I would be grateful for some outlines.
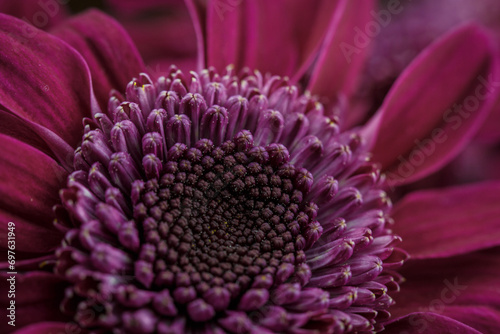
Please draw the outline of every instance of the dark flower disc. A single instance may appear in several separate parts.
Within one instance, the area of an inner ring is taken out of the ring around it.
[[[388,230],[390,202],[382,188],[383,180],[378,169],[369,159],[362,137],[354,131],[341,132],[338,117],[325,117],[322,105],[307,95],[299,95],[297,87],[288,85],[287,79],[248,71],[236,75],[230,66],[222,76],[211,69],[185,75],[173,67],[169,75],[154,82],[145,73],[128,84],[125,97],[113,91],[107,111],[84,120],[85,130],[81,146],[75,151],[74,170],[61,194],[63,206],[56,208],[57,226],[67,233],[59,251],[56,272],[71,282],[61,307],[83,328],[98,333],[225,333],[311,333],[316,330],[322,333],[370,332],[381,329],[392,301],[387,292],[398,288],[398,275],[391,271],[401,264],[405,254],[391,245],[399,239]]]

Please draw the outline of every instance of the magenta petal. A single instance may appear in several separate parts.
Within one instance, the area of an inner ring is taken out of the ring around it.
[[[110,92],[113,88],[119,91],[124,91],[128,82],[134,77],[145,71],[145,66],[136,48],[125,30],[112,18],[96,10],[90,10],[65,22],[51,32],[73,46],[85,59],[91,71],[94,91],[102,109],[106,108]]]
[[[339,95],[349,95],[355,87],[356,81],[364,63],[372,40],[381,28],[380,24],[372,17],[370,12],[375,8],[375,1],[370,1],[355,2],[347,0],[341,0],[338,5],[335,16],[331,21],[324,44],[321,49],[317,61],[314,66],[308,88],[312,93],[324,98],[327,105],[337,101]]]
[[[16,261],[29,260],[37,258],[44,254],[54,251],[61,244],[64,234],[57,230],[52,226],[44,226],[48,224],[37,224],[36,222],[30,221],[19,215],[12,214],[6,211],[2,208],[0,211],[0,218],[3,222],[0,226],[0,234],[6,236],[10,230],[9,229],[8,222],[12,222],[16,225],[14,231],[16,238]],[[7,243],[2,243],[0,250],[6,253],[7,251]],[[0,267],[4,267],[6,263],[0,263]]]
[[[16,225],[17,232],[16,237],[16,249],[23,252],[31,252],[36,253],[45,252],[57,245],[61,237],[60,233],[55,229],[52,223],[54,216],[51,207],[59,202],[58,191],[65,181],[67,174],[62,167],[45,154],[26,144],[0,133],[0,181],[0,191],[2,198],[0,205],[0,215],[3,222],[0,226],[2,235],[5,235],[8,221],[13,221]],[[6,244],[2,243],[4,249]]]
[[[225,69],[229,64],[237,65],[236,51],[235,49],[240,33],[240,29],[234,21],[235,16],[239,16],[242,6],[240,2],[230,7],[226,3],[222,3],[222,8],[224,8],[224,15],[221,11],[221,3],[217,1],[212,1],[208,3],[201,0],[184,0],[190,14],[195,32],[197,43],[197,67],[199,71],[210,66],[216,67],[219,71]],[[230,17],[227,20],[227,8],[233,8],[229,13]],[[229,27],[229,30],[224,30],[224,26]],[[219,34],[219,39],[217,36],[216,30]]]
[[[486,182],[481,184],[429,191],[423,191],[410,194],[397,204],[394,209],[393,214],[396,223],[394,227],[395,233],[401,236],[403,240],[403,248],[410,253],[411,257],[416,259],[427,258],[435,258],[451,256],[500,245],[500,182]]]
[[[206,55],[205,57],[206,48],[205,47],[206,41],[204,33],[205,19],[205,8],[200,4],[199,0],[185,0],[185,3],[190,15],[191,19],[193,23],[193,27],[195,32],[197,45],[197,70],[200,71],[206,67]]]
[[[50,130],[36,123],[0,109],[0,132],[18,140],[22,141],[48,155],[52,158],[57,161],[69,172],[73,170],[73,159],[74,149],[57,135]]]
[[[450,318],[429,312],[416,312],[405,316],[386,326],[385,327],[384,333],[391,334],[419,334],[423,333],[430,334],[481,334],[481,333],[470,327]]]
[[[499,45],[500,39],[500,26],[498,18],[500,14],[500,2],[493,0],[472,1],[468,0],[422,0],[418,1],[403,1],[404,11],[393,17],[390,23],[377,38],[367,69],[369,88],[363,91],[369,92],[371,98],[378,99],[389,88],[388,86],[419,52],[441,35],[455,27],[466,22],[477,22],[486,27]],[[486,121],[478,134],[482,140],[500,140],[500,131],[497,131],[496,126],[500,121],[500,105],[496,104],[497,116]]]
[[[316,12],[309,10],[310,13],[315,15],[313,19],[307,21],[305,17],[298,19],[294,25],[297,26],[297,21],[301,24],[305,24],[305,26],[299,28],[298,35],[302,37],[298,50],[301,54],[301,65],[292,78],[292,82],[297,82],[311,66],[317,58],[321,48],[325,46],[325,37],[327,40],[334,18],[338,16],[339,10],[342,7],[341,0],[323,0],[315,6]],[[312,2],[302,2],[310,6]],[[304,11],[299,7],[297,8],[301,11],[299,13]],[[358,5],[362,6],[365,4],[360,4]]]
[[[63,1],[46,0],[42,1],[38,0],[25,0],[21,1],[11,0],[0,0],[0,12],[22,19],[28,22],[39,29],[46,30],[58,23],[68,16],[68,11],[66,6],[62,6]]]
[[[139,51],[147,66],[148,73],[151,75],[159,72],[164,75],[169,71],[171,65],[174,64],[184,72],[188,72],[192,70],[196,70],[196,55],[197,49],[196,38],[193,24],[186,7],[182,0],[175,0],[178,4],[173,3],[169,5],[164,0],[160,0],[164,6],[145,3],[141,1],[132,0],[135,5],[149,6],[149,13],[158,11],[158,15],[142,15],[136,12],[132,15],[123,15],[119,16],[119,21],[130,35],[131,38]],[[186,60],[190,62],[189,66],[185,66]]]
[[[74,333],[83,334],[87,331],[83,331],[79,328],[72,322],[42,322],[33,324],[20,329],[11,334],[45,334]]]
[[[448,306],[443,312],[443,314],[455,319],[478,330],[484,334],[496,334],[500,333],[500,312],[489,307],[473,305],[474,306]]]
[[[482,331],[492,333],[499,333],[499,324],[498,311],[500,307],[500,283],[498,279],[500,275],[500,247],[490,249],[443,259],[409,260],[401,272],[406,280],[400,292],[395,295],[396,304],[389,310],[395,318],[414,312],[436,312],[450,317],[465,323],[469,326]],[[458,309],[467,307],[474,308],[478,306],[484,307],[492,317],[492,321],[488,324],[484,316],[476,318],[466,315],[463,309]],[[490,327],[490,331],[484,331],[485,327]]]
[[[206,13],[206,25],[205,29],[206,41],[206,49],[207,65],[215,67],[219,72],[225,69],[227,65],[234,64],[237,68],[241,68],[242,57],[241,53],[245,43],[243,33],[245,29],[245,21],[243,8],[247,5],[244,3],[237,3],[237,5],[229,7],[225,2],[211,1],[207,4]],[[224,12],[220,11],[224,8]]]
[[[16,276],[16,291],[15,295],[16,309],[16,326],[15,328],[7,324],[6,317],[0,324],[0,333],[7,333],[16,328],[21,328],[27,325],[44,321],[70,321],[69,317],[63,315],[59,307],[64,295],[65,283],[62,279],[51,273],[41,272],[34,272],[27,274],[18,273]],[[11,303],[7,293],[7,280],[11,275],[4,273],[0,273],[0,287],[5,293],[0,296],[0,301],[2,308]],[[37,334],[44,332],[36,332]]]
[[[490,83],[492,74],[496,72],[496,64],[492,60],[490,42],[485,34],[474,26],[465,26],[455,30],[426,49],[410,65],[394,85],[382,106],[365,130],[373,143],[373,160],[381,163],[391,185],[395,185],[412,182],[433,172],[452,159],[471,138],[487,116],[492,103],[497,98],[497,89]]]
[[[90,77],[87,66],[81,56],[65,43],[53,36],[38,30],[22,21],[6,15],[0,14],[0,44],[2,48],[0,55],[0,105],[7,110],[23,118],[40,124],[58,135],[69,144],[74,147],[81,138],[82,132],[81,119],[90,115],[91,107],[91,100]]]
[[[168,6],[174,7],[175,6],[181,6],[183,2],[182,0],[143,0],[139,1],[135,0],[106,0],[105,4],[115,12],[121,13],[127,15],[137,15],[138,13],[151,11],[152,10],[173,9]]]
[[[338,1],[298,1],[278,0],[272,1],[258,0],[256,1],[210,1],[206,9],[206,25],[205,29],[207,65],[222,70],[229,64],[234,64],[238,70],[246,66],[266,73],[299,77],[305,71],[316,56],[316,52],[324,38],[326,29],[337,6]]]

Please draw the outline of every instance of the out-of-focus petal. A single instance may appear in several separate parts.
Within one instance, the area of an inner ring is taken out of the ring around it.
[[[4,109],[30,121],[38,123],[55,133],[73,147],[80,141],[83,130],[81,123],[82,118],[90,115],[92,98],[90,78],[88,68],[80,54],[59,39],[35,28],[22,21],[6,15],[0,14],[0,44],[2,48],[0,55],[0,104]]]
[[[113,88],[119,91],[124,91],[128,83],[134,77],[145,71],[145,67],[140,55],[127,33],[114,19],[97,10],[90,10],[86,12],[68,20],[54,28],[51,32],[74,47],[85,59],[90,69],[92,76],[92,82],[96,96],[102,109],[106,108],[110,92]]]
[[[155,77],[168,74],[170,70],[172,65],[174,65],[180,70],[184,73],[189,73],[189,71],[195,71],[197,67],[197,58],[195,57],[173,58],[165,57],[163,58],[150,61],[147,65],[148,69],[148,73]]]
[[[335,102],[339,95],[346,96],[350,95],[357,82],[358,75],[362,68],[369,50],[373,38],[380,32],[381,26],[371,14],[376,5],[373,0],[358,2],[343,0],[338,5],[334,18],[331,20],[326,38],[314,67],[308,87],[312,93],[326,99],[324,103],[328,105]]]
[[[244,48],[245,48],[246,16],[244,10],[246,4],[239,2],[235,2],[235,6],[229,6],[226,2],[216,1],[211,1],[207,4],[205,33],[206,37],[206,54],[208,66],[214,66],[220,73],[228,64],[234,64],[237,68],[241,68],[242,64]],[[252,7],[256,5],[252,2]],[[225,10],[221,11],[221,6]]]
[[[500,283],[498,279],[500,275],[500,248],[494,248],[444,259],[410,260],[401,271],[406,280],[400,292],[395,295],[396,304],[390,310],[395,319],[413,312],[430,312],[442,314],[462,322],[485,333],[498,333],[500,329],[498,318],[498,310],[500,310]],[[465,314],[464,308],[473,308],[478,306],[482,307],[493,317],[489,323],[482,317],[476,318]],[[489,326],[490,331],[483,331]]]
[[[61,4],[64,1],[50,0],[25,0],[21,1],[15,0],[0,0],[0,13],[7,14],[22,19],[27,22],[40,29],[46,30],[57,24],[69,15],[67,7]]]
[[[269,72],[275,74],[293,76],[298,79],[306,70],[315,58],[318,49],[325,37],[328,25],[337,7],[338,1],[319,1],[309,2],[294,0],[267,1],[263,0],[253,1],[210,1],[204,8],[199,1],[189,1],[188,3],[194,16],[199,15],[199,25],[206,51],[206,65],[216,67],[219,71],[224,69],[228,64],[234,64],[238,70],[246,66],[252,69],[256,69],[264,73]]]
[[[500,133],[499,129],[500,121],[500,98],[498,98],[494,104],[490,113],[480,129],[477,134],[478,141],[488,143],[496,143],[500,141]],[[500,74],[494,81],[496,84],[500,84]]]
[[[496,145],[488,145],[476,142],[468,145],[457,159],[453,163],[449,165],[453,176],[458,179],[468,183],[489,180],[500,180],[500,148]],[[456,182],[456,178],[451,180]]]
[[[385,326],[384,333],[391,334],[419,334],[423,333],[430,334],[482,334],[476,330],[453,319],[440,315],[434,314],[430,312],[415,312],[398,319],[389,325]]]
[[[190,14],[191,19],[193,23],[193,27],[195,32],[197,45],[197,70],[200,71],[206,67],[206,59],[205,52],[206,38],[204,32],[205,22],[206,8],[204,4],[201,0],[185,0],[186,7],[187,7]]]
[[[446,257],[465,253],[477,250],[500,245],[500,182],[496,181],[467,186],[463,186],[439,190],[423,191],[410,194],[396,205],[392,215],[396,222],[394,227],[395,233],[403,237],[403,248],[410,253],[411,257],[417,259]]]
[[[34,272],[26,274],[17,273],[15,280],[15,306],[16,310],[15,315],[15,328],[7,324],[7,316],[0,324],[0,333],[9,333],[12,329],[21,328],[30,324],[45,322],[68,322],[72,319],[62,314],[59,306],[64,295],[65,282],[52,273],[40,272]],[[11,275],[4,273],[0,273],[0,286],[5,293],[0,295],[0,302],[3,307],[10,304],[10,299],[7,294],[9,282],[7,280]],[[71,329],[72,323],[68,323]],[[35,332],[26,332],[30,334]],[[36,332],[38,334],[43,332]]]
[[[105,0],[107,6],[111,8],[115,12],[133,15],[139,12],[143,11],[147,12],[151,10],[151,8],[159,8],[169,6],[180,6],[183,4],[183,0],[143,0],[139,1],[135,0]]]
[[[439,1],[429,0],[414,1],[410,0],[400,0],[400,5],[404,10],[390,18],[390,22],[375,39],[373,51],[370,55],[364,77],[364,86],[360,88],[358,97],[365,106],[365,111],[374,111],[373,107],[379,106],[382,99],[398,76],[419,52],[448,31],[466,22],[475,22],[487,28],[496,41],[497,47],[500,46],[500,2],[493,0],[472,1],[466,0],[443,0]],[[500,101],[497,101],[497,107],[493,109],[489,117],[477,134],[482,141],[498,141],[500,137],[500,132],[493,126],[500,121]],[[387,10],[388,5],[395,1],[383,1],[384,5],[381,10]],[[495,57],[500,60],[500,54]]]
[[[374,160],[380,162],[384,171],[388,173],[389,184],[393,186],[417,180],[435,171],[456,156],[481,125],[490,110],[492,102],[496,99],[498,90],[491,83],[491,75],[496,72],[488,37],[481,30],[474,26],[464,26],[447,35],[428,48],[418,57],[413,62],[401,76],[390,91],[383,105],[364,130],[373,145],[372,149]]]
[[[153,7],[148,12],[143,15],[137,14],[133,16],[118,16],[119,23],[126,29],[141,55],[148,68],[148,73],[153,74],[157,73],[156,64],[159,63],[167,64],[162,74],[168,71],[170,65],[174,64],[180,69],[187,72],[192,70],[196,70],[196,59],[197,46],[195,33],[191,19],[185,6],[173,5],[166,8],[159,6],[159,8]],[[185,66],[185,59],[191,60],[190,66]]]
[[[11,221],[16,224],[16,245],[17,259],[28,258],[22,253],[43,253],[53,249],[59,244],[62,234],[56,230],[52,223],[54,216],[51,207],[59,202],[58,191],[65,181],[67,174],[55,161],[43,153],[25,143],[21,142],[6,135],[0,134],[0,180],[0,191],[2,198],[0,205],[0,215],[3,222],[0,226],[0,233],[5,236],[7,232],[7,222]],[[1,251],[5,251],[7,246],[6,242],[2,242]]]

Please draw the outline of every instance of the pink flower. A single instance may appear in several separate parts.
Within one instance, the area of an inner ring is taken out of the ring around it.
[[[45,33],[5,14],[0,17],[0,41],[7,46],[0,56],[1,191],[5,198],[1,208],[2,221],[16,223],[16,324],[22,333],[80,330],[123,333],[218,332],[366,333],[386,327],[388,332],[446,331],[476,332],[472,328],[494,330],[496,324],[473,320],[468,314],[494,314],[494,295],[484,298],[481,280],[448,278],[447,264],[470,264],[481,249],[496,246],[495,223],[496,184],[410,196],[395,206],[396,225],[388,215],[392,205],[384,189],[415,181],[439,169],[460,151],[487,116],[496,94],[489,77],[496,70],[488,37],[475,26],[462,27],[437,40],[406,69],[372,119],[361,127],[347,128],[344,122],[367,49],[355,42],[369,25],[373,3],[343,1],[312,4],[304,2],[209,2],[205,7],[188,1],[198,39],[198,72],[185,73],[172,67],[167,75],[151,79],[132,41],[115,21],[94,10],[75,17]],[[396,271],[408,255],[394,245],[399,241],[392,228],[403,234],[413,259],[405,271],[411,288],[401,296],[395,319],[387,312],[401,277]],[[452,295],[442,293],[445,309],[422,309],[442,280]],[[456,207],[456,219],[449,220],[450,204],[461,199],[467,204]],[[453,296],[462,304],[461,313],[448,308]],[[420,276],[432,281],[424,291],[419,283]],[[453,103],[463,103],[465,109],[453,109]],[[2,323],[2,331],[12,331],[11,325]],[[479,257],[487,263],[494,252]],[[8,232],[9,224],[2,224],[2,232]]]

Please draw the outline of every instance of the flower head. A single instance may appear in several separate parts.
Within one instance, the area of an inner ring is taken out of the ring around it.
[[[388,307],[394,304],[388,292],[399,289],[400,276],[394,271],[407,256],[393,245],[400,239],[391,233],[390,202],[383,189],[414,181],[438,169],[461,149],[487,115],[491,102],[497,96],[487,80],[494,68],[487,36],[474,26],[463,27],[436,41],[403,73],[373,118],[364,126],[351,129],[345,119],[352,111],[347,104],[367,49],[359,46],[358,27],[368,28],[372,3],[336,2],[279,2],[255,1],[230,4],[219,12],[218,2],[188,2],[199,40],[199,72],[181,72],[174,67],[163,77],[150,79],[133,44],[118,24],[99,12],[92,11],[67,21],[49,34],[35,29],[35,38],[26,38],[27,23],[0,14],[0,41],[8,47],[0,55],[0,124],[1,190],[6,194],[0,214],[23,230],[18,239],[19,325],[34,324],[19,333],[67,330],[67,320],[80,331],[129,333],[214,332],[368,333],[386,328],[392,330],[412,323],[411,293],[403,296],[397,319],[389,319]],[[495,245],[496,234],[481,235],[482,227],[492,222],[484,219],[467,230],[476,236],[463,246],[464,234],[445,238],[447,212],[424,202],[424,210],[413,210],[413,202],[396,211],[399,222],[421,217],[426,221],[399,229],[409,241],[411,252],[448,254],[479,249],[481,244]],[[453,107],[468,101],[474,101],[474,111]],[[446,316],[441,317],[437,327],[456,324]],[[45,305],[37,312],[25,311],[35,302]],[[285,11],[293,20],[274,20]],[[472,216],[458,214],[464,225]],[[468,54],[466,65],[457,55]],[[429,211],[433,219],[417,214]],[[358,51],[345,55],[345,47]]]
[[[258,72],[244,72],[238,75],[229,66],[224,74],[211,69],[185,74],[173,67],[169,76],[153,82],[145,73],[129,83],[124,97],[116,93],[110,98],[107,111],[87,121],[81,146],[75,150],[74,172],[68,176],[67,188],[61,191],[61,199],[72,220],[56,221],[66,233],[63,244],[57,251],[56,271],[72,283],[66,290],[63,308],[84,328],[121,329],[126,332],[163,333],[175,328],[192,331],[210,328],[236,333],[259,329],[273,332],[290,331],[313,326],[326,332],[361,332],[381,328],[380,321],[388,317],[387,309],[393,302],[386,292],[397,287],[392,274],[383,270],[398,267],[405,255],[397,250],[399,259],[384,262],[393,252],[392,244],[399,239],[389,233],[386,214],[391,204],[381,186],[380,172],[367,156],[362,137],[354,131],[340,132],[337,118],[325,118],[322,105],[309,96],[299,95],[297,88],[278,76],[263,76]],[[103,311],[91,321],[85,320],[86,311],[99,305]]]

